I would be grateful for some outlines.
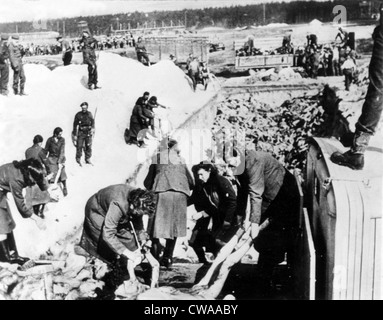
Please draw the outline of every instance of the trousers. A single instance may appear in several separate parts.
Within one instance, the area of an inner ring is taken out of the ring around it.
[[[78,161],[81,159],[82,155],[82,150],[84,150],[85,156],[85,161],[91,160],[90,159],[92,155],[92,135],[88,133],[80,132],[79,132],[77,141],[76,154],[76,160]]]
[[[383,30],[383,26],[379,26],[375,28],[373,35],[374,43],[372,56],[369,67],[369,80],[370,80],[366,97],[363,105],[361,114],[356,124],[356,130],[373,135],[380,120],[383,106],[383,36],[382,32]]]
[[[6,62],[5,64],[0,64],[0,94],[2,94],[6,95],[8,92],[9,74],[9,66]]]

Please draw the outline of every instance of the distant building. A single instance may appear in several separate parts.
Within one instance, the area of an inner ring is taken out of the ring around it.
[[[58,40],[55,39],[59,36],[59,33],[54,31],[49,31],[45,32],[41,32],[23,33],[18,33],[20,40],[21,43],[26,43],[43,44],[54,43]]]
[[[82,34],[83,31],[87,31],[90,32],[87,21],[79,21],[77,24],[78,30],[80,35],[81,34]]]

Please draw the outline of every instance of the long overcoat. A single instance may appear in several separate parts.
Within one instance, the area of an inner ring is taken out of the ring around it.
[[[32,186],[26,189],[26,194],[25,198],[27,206],[31,206],[48,203],[51,199],[48,191],[41,191],[37,185]],[[37,160],[41,162],[45,167],[46,163],[46,154],[44,149],[38,144],[34,144],[34,145],[26,150],[25,154],[25,158],[28,159],[32,158]]]
[[[14,166],[13,163],[5,164],[0,167],[0,234],[6,234],[12,232],[16,225],[13,219],[12,214],[10,210],[7,198],[7,193],[11,192],[15,201],[16,206],[23,218],[27,218],[31,217],[33,213],[33,209],[27,206],[24,199],[23,193],[23,189],[27,187],[22,174],[21,171]]]
[[[133,217],[128,214],[129,208],[128,196],[134,188],[124,184],[112,185],[100,190],[89,199],[85,208],[85,217],[82,236],[80,242],[80,246],[90,254],[105,261],[110,263],[127,249],[134,251],[139,248],[133,232],[141,242],[147,239],[147,234],[144,228],[142,217]],[[134,233],[131,225],[130,220],[134,227]]]
[[[186,236],[187,200],[194,185],[192,176],[183,159],[173,150],[168,151],[166,150],[159,154],[154,158],[155,162],[150,165],[148,174],[144,181],[144,185],[147,189],[152,190],[158,194],[158,201],[153,225],[149,223],[148,232],[154,238],[159,238],[172,239]]]
[[[65,164],[66,159],[65,154],[65,139],[61,136],[56,143],[54,137],[49,137],[46,143],[45,150],[48,154],[48,157],[46,162],[47,168],[48,173],[54,173],[54,180],[58,170],[58,164]],[[67,178],[65,167],[63,167],[60,176],[59,181],[65,181]]]

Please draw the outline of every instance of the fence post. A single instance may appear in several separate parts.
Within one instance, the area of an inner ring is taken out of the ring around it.
[[[160,39],[159,46],[159,60],[161,60],[162,54],[161,50],[162,48],[161,44],[162,46],[162,42]]]

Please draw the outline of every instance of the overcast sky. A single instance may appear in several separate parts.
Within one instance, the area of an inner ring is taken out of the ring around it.
[[[221,7],[226,6],[255,4],[265,2],[283,2],[280,0],[174,0],[170,1],[166,0],[0,0],[0,22],[8,22],[25,20],[30,21],[44,19],[50,19],[68,17],[108,14],[139,11],[148,12],[158,10],[169,10],[198,9],[206,7]],[[282,0],[288,2],[293,0]]]

